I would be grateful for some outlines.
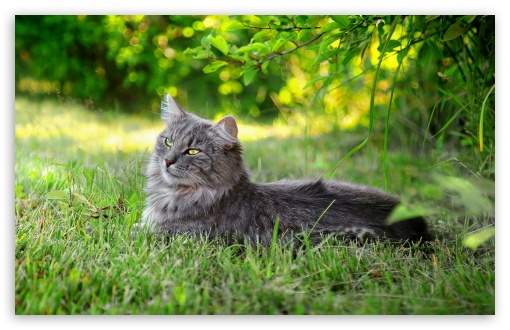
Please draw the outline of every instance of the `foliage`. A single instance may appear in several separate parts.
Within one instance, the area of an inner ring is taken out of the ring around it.
[[[289,74],[286,89],[281,89],[278,96],[274,96],[276,104],[309,106],[317,96],[321,95],[326,111],[338,111],[338,100],[344,92],[340,88],[360,76],[371,78],[371,86],[369,110],[369,136],[372,132],[376,112],[386,108],[387,114],[385,138],[386,143],[389,129],[398,127],[390,117],[393,104],[397,104],[397,118],[405,117],[420,128],[428,121],[427,129],[423,134],[423,142],[428,140],[440,147],[448,134],[460,137],[462,145],[471,147],[480,146],[476,153],[478,170],[489,176],[494,172],[494,112],[495,54],[494,17],[490,16],[357,16],[258,16],[236,16],[215,36],[210,35],[202,40],[202,46],[187,49],[185,53],[194,54],[195,59],[207,59],[211,62],[203,69],[206,74],[225,68],[227,64],[242,67],[241,75],[245,85],[252,83],[256,77],[269,76],[270,72],[283,72],[291,60],[285,59],[291,54],[300,54],[294,60],[302,72]],[[254,30],[249,44],[231,43],[229,34],[234,30]],[[292,88],[293,81],[302,74],[300,89]],[[379,102],[374,101],[378,94],[390,96]],[[403,104],[418,111],[404,111]],[[455,120],[459,126],[450,128]],[[346,114],[350,114],[356,109],[348,109]],[[311,91],[306,98],[306,89]],[[437,82],[437,75],[443,80]],[[365,139],[357,149],[366,143]]]
[[[255,88],[250,88],[248,93],[241,85],[234,82],[226,82],[219,77],[202,75],[203,63],[183,53],[195,40],[199,40],[210,34],[209,29],[220,28],[222,16],[146,16],[142,15],[128,16],[63,16],[59,15],[45,16],[16,16],[15,29],[15,76],[17,93],[33,95],[52,95],[63,101],[74,100],[95,109],[107,110],[113,108],[136,111],[146,108],[157,111],[160,96],[167,91],[184,103],[189,100],[189,105],[202,109],[209,99],[217,106],[219,97],[223,105],[228,103],[231,109],[232,97],[239,94],[252,95]]]
[[[61,100],[76,99],[95,109],[148,109],[157,112],[160,94],[169,92],[188,108],[208,117],[230,113],[257,118],[280,116],[288,121],[296,121],[303,113],[307,122],[309,117],[325,117],[331,123],[323,129],[351,129],[359,125],[369,126],[369,136],[384,131],[386,149],[394,136],[401,134],[407,138],[409,145],[421,145],[438,149],[453,148],[459,151],[458,144],[471,151],[475,172],[494,178],[495,62],[495,41],[494,16],[442,16],[308,15],[172,16],[110,16],[17,16],[15,35],[16,88],[18,93],[56,93]]]
[[[144,97],[143,92],[153,93],[164,86],[176,95],[175,87],[189,77],[199,63],[182,54],[182,45],[189,44],[190,38],[201,38],[206,28],[217,27],[219,20],[214,16],[201,17],[193,16],[82,16],[16,16],[16,78],[18,91],[33,91],[60,92],[66,96],[89,98],[93,101],[101,101],[116,94],[121,105],[125,105]],[[207,85],[198,78],[199,87],[197,91]],[[34,80],[39,80],[39,85]]]

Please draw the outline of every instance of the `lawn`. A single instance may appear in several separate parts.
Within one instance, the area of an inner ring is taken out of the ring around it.
[[[179,235],[166,244],[149,235],[130,236],[131,228],[139,221],[144,205],[145,163],[162,124],[155,113],[152,118],[84,108],[68,102],[34,101],[17,97],[15,107],[15,314],[364,314],[495,314],[495,241],[491,238],[474,250],[464,247],[463,240],[466,234],[485,228],[491,221],[489,217],[461,215],[436,202],[436,212],[426,219],[439,238],[427,248],[394,246],[381,243],[363,245],[336,239],[328,239],[318,246],[307,246],[297,250],[276,242],[268,248],[226,244],[220,240],[208,241]],[[242,124],[239,136],[245,147],[245,158],[255,181],[264,182],[284,178],[317,177],[327,174],[349,150],[366,137],[363,132],[326,132],[317,136],[283,126],[279,128]],[[429,183],[431,167],[464,176],[464,167],[457,162],[443,162],[437,154],[410,152],[403,148],[390,151],[387,156],[389,166],[387,190],[411,204],[422,201],[421,187]],[[381,143],[376,135],[371,143],[340,164],[332,177],[372,185],[384,189]]]

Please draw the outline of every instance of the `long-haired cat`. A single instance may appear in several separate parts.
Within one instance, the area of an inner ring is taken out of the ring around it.
[[[216,123],[203,119],[180,108],[169,94],[163,97],[161,104],[161,117],[167,126],[158,136],[154,151],[148,163],[146,192],[148,196],[142,218],[142,225],[149,225],[154,233],[186,233],[211,237],[222,236],[240,242],[270,244],[275,223],[279,219],[278,234],[283,238],[306,232],[315,244],[325,235],[340,235],[350,239],[383,239],[395,242],[428,240],[427,225],[422,217],[389,224],[386,219],[399,202],[396,198],[370,187],[349,183],[318,179],[310,180],[283,180],[271,183],[252,183],[242,157],[242,147],[238,138],[238,129],[235,118],[228,115]]]

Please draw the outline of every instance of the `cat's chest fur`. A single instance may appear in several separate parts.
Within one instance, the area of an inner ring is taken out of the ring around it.
[[[160,228],[170,232],[190,232],[197,231],[204,232],[209,231],[214,222],[214,217],[211,212],[214,207],[217,197],[223,195],[222,191],[214,189],[201,187],[187,188],[170,188],[148,190],[149,196],[142,217],[142,224],[148,224],[152,229]]]

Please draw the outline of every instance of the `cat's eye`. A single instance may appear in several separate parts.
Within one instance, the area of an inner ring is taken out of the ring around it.
[[[164,140],[166,146],[170,147],[174,144],[172,142],[169,138],[165,138],[165,142]]]
[[[190,155],[195,155],[199,153],[201,151],[197,149],[189,149],[185,152]]]

